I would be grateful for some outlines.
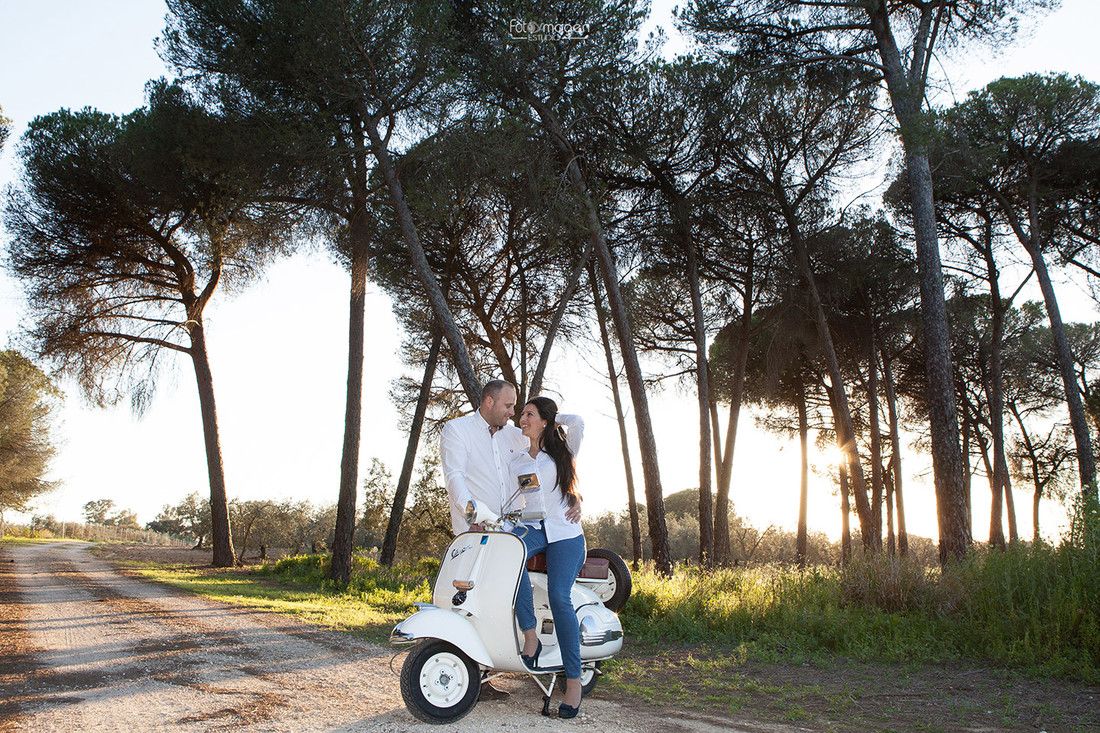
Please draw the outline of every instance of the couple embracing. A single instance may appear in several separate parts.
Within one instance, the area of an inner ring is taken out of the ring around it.
[[[449,495],[453,530],[456,535],[469,530],[480,531],[482,527],[466,523],[465,506],[471,499],[501,514],[521,475],[536,474],[546,519],[525,522],[512,531],[523,539],[528,557],[546,552],[548,594],[566,677],[566,692],[559,710],[559,718],[576,717],[582,696],[579,628],[571,600],[571,588],[586,558],[585,538],[580,524],[581,500],[576,491],[575,457],[583,437],[584,423],[579,416],[558,413],[556,402],[544,396],[534,397],[523,406],[517,428],[509,422],[515,413],[517,394],[515,387],[507,381],[491,380],[483,386],[480,409],[469,415],[451,420],[444,426],[440,445],[442,466]],[[542,644],[537,638],[531,583],[526,569],[522,572],[514,610],[524,638],[521,657],[530,669],[538,669]]]

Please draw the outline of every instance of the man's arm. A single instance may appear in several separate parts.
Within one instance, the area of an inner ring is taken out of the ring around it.
[[[460,516],[464,513],[467,504],[472,498],[466,482],[466,475],[469,451],[460,433],[460,429],[454,420],[444,424],[440,444],[441,464],[450,500],[459,511]]]

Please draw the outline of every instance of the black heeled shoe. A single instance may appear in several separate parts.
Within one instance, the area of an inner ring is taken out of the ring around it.
[[[571,719],[576,717],[579,713],[579,705],[574,707],[561,702],[558,711],[558,717],[562,719]]]
[[[531,655],[520,654],[522,662],[530,669],[535,670],[539,669],[538,664],[538,659],[542,650],[541,640],[537,640],[537,647],[535,653]]]

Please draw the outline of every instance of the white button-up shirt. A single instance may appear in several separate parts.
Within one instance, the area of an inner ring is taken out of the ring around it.
[[[453,530],[456,535],[469,529],[465,516],[466,503],[472,499],[498,514],[503,513],[504,504],[517,488],[516,476],[508,468],[513,456],[526,451],[529,442],[517,426],[508,423],[493,434],[490,427],[478,410],[471,414],[448,421],[443,427],[440,447],[442,468],[449,496]]]
[[[514,454],[511,460],[510,467],[512,475],[511,484],[518,484],[517,477],[524,474],[536,473],[539,480],[542,504],[546,512],[544,525],[547,541],[552,542],[574,538],[584,533],[580,522],[572,522],[565,518],[568,504],[563,493],[558,487],[558,473],[556,464],[547,452],[541,451],[532,459],[527,449],[528,440],[524,449]],[[584,420],[579,416],[559,413],[556,417],[556,422],[566,427],[566,443],[575,458],[579,450],[584,430]],[[526,524],[536,525],[535,521]]]

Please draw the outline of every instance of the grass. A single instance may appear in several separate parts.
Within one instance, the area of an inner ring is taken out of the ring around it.
[[[1089,683],[1100,683],[1100,562],[1095,553],[1067,544],[1055,548],[1044,545],[999,551],[979,551],[945,570],[921,568],[900,558],[878,557],[858,560],[843,568],[813,568],[805,571],[779,566],[709,570],[680,566],[670,580],[647,567],[635,573],[633,594],[620,616],[632,640],[653,644],[722,646],[731,661],[818,663],[837,658],[884,664],[934,664],[963,660]],[[386,640],[393,625],[411,612],[412,603],[430,600],[430,582],[439,564],[433,559],[386,568],[367,558],[356,558],[350,583],[338,589],[328,577],[326,556],[301,556],[250,570],[219,571],[207,568],[132,564],[144,576],[222,601],[291,614],[322,625],[355,631],[375,640]]]
[[[736,715],[745,713],[798,723],[812,720],[829,730],[954,730],[973,718],[991,716],[1007,729],[1025,719],[1056,722],[1063,715],[1078,715],[1063,705],[1002,694],[999,690],[1018,687],[1030,677],[1096,685],[1100,674],[1100,519],[1059,546],[1022,546],[1003,551],[980,550],[943,570],[889,557],[862,558],[845,567],[808,569],[774,566],[709,570],[682,566],[669,579],[645,567],[634,575],[634,593],[620,615],[630,640],[627,652],[605,664],[605,689],[653,704]],[[413,602],[430,600],[430,584],[439,562],[428,560],[386,568],[367,558],[356,558],[350,583],[338,588],[328,578],[326,556],[301,556],[250,570],[131,564],[141,575],[222,601],[294,615],[328,627],[350,630],[373,641],[385,641],[394,624],[411,613]],[[937,686],[940,674],[958,674],[965,690],[972,668],[982,671],[976,707],[967,697],[945,696]],[[886,676],[890,692],[878,694]],[[1079,724],[1100,724],[1098,715]]]
[[[35,544],[53,544],[61,542],[83,542],[84,540],[69,538],[56,538],[36,537],[18,536],[6,534],[0,539],[0,546],[30,545]]]
[[[343,590],[336,589],[326,575],[328,558],[319,555],[291,558],[253,569],[218,569],[176,565],[128,562],[127,566],[144,577],[222,602],[291,615],[322,626],[350,631],[375,642],[388,641],[390,631],[397,622],[410,614],[412,603],[430,601],[429,571],[432,565],[421,564],[381,569],[374,561],[356,558],[356,570],[352,583]]]
[[[860,560],[845,568],[798,570],[775,567],[707,571],[678,567],[671,581],[647,570],[634,577],[634,592],[622,615],[624,626],[648,642],[706,643],[729,645],[741,658],[759,661],[810,661],[839,656],[865,662],[926,664],[968,659],[1055,677],[1100,683],[1100,582],[1095,564],[1082,561],[1072,549],[1042,546],[981,553],[943,571],[914,568],[903,560],[880,557]]]

